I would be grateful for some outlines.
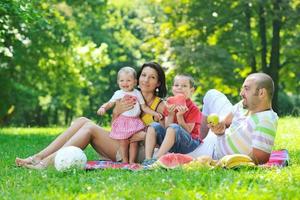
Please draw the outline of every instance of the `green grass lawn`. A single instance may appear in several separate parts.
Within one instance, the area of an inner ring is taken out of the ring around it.
[[[280,119],[276,139],[275,149],[285,148],[289,150],[291,161],[291,165],[282,169],[248,169],[244,168],[236,170],[214,169],[215,170],[204,169],[192,171],[185,171],[180,169],[167,171],[162,169],[134,172],[123,170],[74,171],[66,173],[62,173],[58,172],[53,168],[43,171],[36,171],[15,167],[14,162],[16,156],[25,157],[43,148],[59,134],[63,129],[59,128],[8,128],[0,129],[0,199],[104,199],[225,199],[299,199],[298,193],[300,186],[300,118],[295,118],[288,117]],[[97,155],[90,147],[85,151],[89,160],[97,159]]]

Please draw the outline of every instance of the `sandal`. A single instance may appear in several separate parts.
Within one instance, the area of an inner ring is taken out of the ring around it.
[[[24,159],[18,158],[16,158],[16,162],[15,160],[17,166],[23,166],[27,164],[36,165],[40,162],[38,160],[33,157],[35,156],[29,156],[29,157]]]
[[[142,163],[143,166],[149,166],[154,164],[157,160],[156,158],[151,158],[153,159],[145,159]]]
[[[32,164],[25,164],[24,167],[31,169],[39,170],[43,170],[47,168],[47,164],[43,161],[39,161],[38,163],[34,165]]]

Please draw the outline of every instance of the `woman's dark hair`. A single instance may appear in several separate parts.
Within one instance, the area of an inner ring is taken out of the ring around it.
[[[165,74],[163,69],[158,63],[154,62],[147,62],[145,63],[144,63],[139,71],[138,71],[137,75],[137,79],[138,81],[142,72],[145,67],[149,67],[155,70],[157,70],[156,71],[158,75],[158,81],[160,82],[160,86],[157,89],[159,90],[155,92],[158,97],[164,98],[165,97],[167,93],[165,77]]]

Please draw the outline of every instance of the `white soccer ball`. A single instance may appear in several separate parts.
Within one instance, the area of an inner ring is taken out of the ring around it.
[[[85,166],[87,161],[87,158],[83,151],[79,148],[74,146],[67,146],[69,147],[64,147],[60,149],[57,153],[55,157],[54,164],[55,168],[59,171],[64,171],[75,168],[76,169],[84,169]]]

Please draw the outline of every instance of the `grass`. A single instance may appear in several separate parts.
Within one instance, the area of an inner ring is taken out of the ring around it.
[[[67,173],[62,173],[58,172],[53,168],[43,171],[36,171],[15,167],[14,160],[16,156],[25,157],[43,148],[59,134],[63,129],[59,128],[6,128],[0,129],[0,199],[104,199],[298,199],[297,194],[300,187],[300,127],[299,118],[287,117],[280,119],[275,144],[275,149],[285,148],[289,150],[291,161],[291,165],[281,169],[277,168],[273,169],[250,169],[245,168],[234,170],[217,169],[213,170],[204,169],[192,171],[185,171],[180,169],[167,171],[160,169],[152,171],[142,171],[134,172],[123,170],[72,171]],[[90,147],[85,151],[89,160],[97,159],[97,155]]]

